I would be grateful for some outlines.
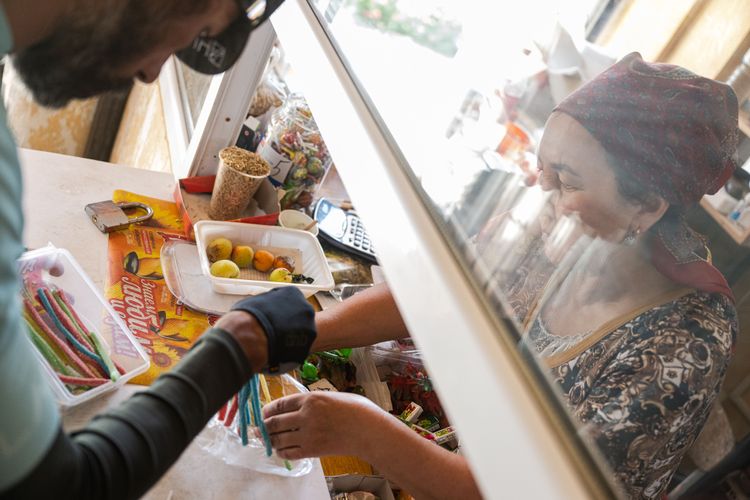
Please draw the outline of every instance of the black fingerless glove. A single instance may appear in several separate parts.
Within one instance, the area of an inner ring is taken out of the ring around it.
[[[291,286],[273,289],[263,294],[249,297],[238,302],[232,306],[232,310],[241,310],[252,314],[258,321],[266,332],[268,343],[268,365],[261,370],[269,375],[292,370],[302,364],[307,357],[312,344],[316,337],[315,318],[314,310],[298,288]]]

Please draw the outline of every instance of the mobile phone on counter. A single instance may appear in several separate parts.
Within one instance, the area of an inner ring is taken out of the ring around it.
[[[344,210],[325,198],[321,198],[316,204],[313,217],[317,222],[319,230],[319,236],[326,242],[337,248],[374,263],[377,262],[374,247],[359,217],[354,210]]]

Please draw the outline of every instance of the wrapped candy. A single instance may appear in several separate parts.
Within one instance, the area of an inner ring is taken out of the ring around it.
[[[258,148],[258,154],[272,166],[270,181],[286,192],[281,201],[281,208],[306,208],[312,203],[315,190],[322,181],[331,163],[331,158],[307,104],[300,94],[291,94],[282,107],[276,110],[272,116],[267,133]]]

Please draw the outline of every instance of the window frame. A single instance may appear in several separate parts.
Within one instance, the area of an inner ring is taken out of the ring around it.
[[[451,421],[456,424],[477,481],[486,497],[569,498],[611,498],[619,494],[598,465],[602,459],[579,439],[570,418],[559,413],[551,388],[538,383],[512,341],[511,325],[499,321],[489,308],[488,299],[455,257],[455,253],[404,166],[406,162],[387,131],[312,4],[304,0],[287,0],[271,19],[295,73],[303,76],[305,95],[334,159],[341,177],[378,250],[379,261],[405,321],[424,359]]]
[[[192,131],[188,124],[192,122],[180,85],[176,58],[172,55],[163,68],[159,77],[162,99],[162,106],[165,119],[173,174],[176,180],[188,177],[215,174],[219,151],[223,148],[234,144],[245,120],[251,98],[261,78],[276,36],[271,23],[266,22],[253,31],[239,59],[231,69],[212,78],[201,110]]]

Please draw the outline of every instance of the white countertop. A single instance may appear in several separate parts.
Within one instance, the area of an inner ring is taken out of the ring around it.
[[[130,168],[108,163],[61,155],[21,149],[20,155],[24,176],[24,207],[26,219],[25,242],[29,249],[51,244],[69,250],[102,293],[106,273],[107,239],[89,220],[84,211],[85,204],[111,199],[114,190],[121,189],[152,197],[171,200],[174,181],[170,174]],[[315,460],[312,472],[300,478],[284,478],[227,465],[193,443],[183,454],[173,467],[144,497],[148,499],[252,499],[284,498],[327,499],[329,496],[319,461]],[[64,415],[64,426],[69,430],[82,426],[91,416],[125,399],[141,386],[126,385],[119,390],[85,404]]]

